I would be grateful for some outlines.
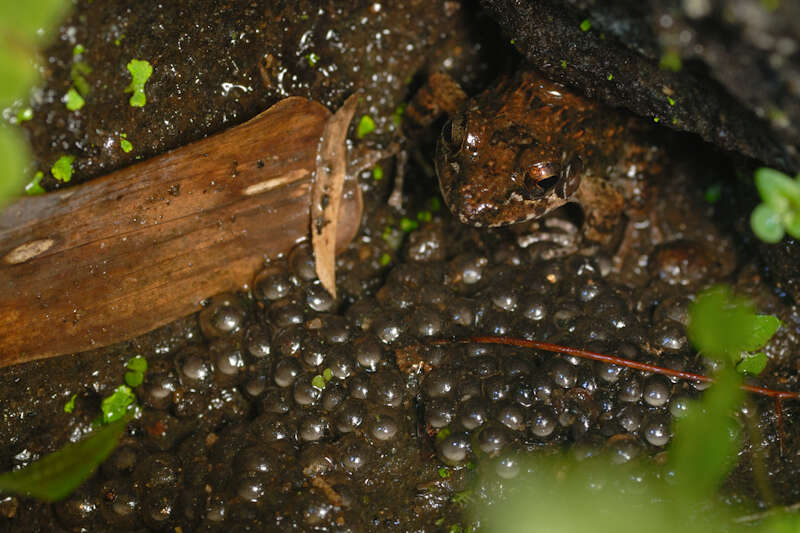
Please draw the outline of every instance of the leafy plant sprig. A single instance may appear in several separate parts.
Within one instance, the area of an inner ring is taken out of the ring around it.
[[[21,469],[0,474],[0,492],[4,492],[25,495],[49,502],[60,500],[68,496],[91,475],[116,447],[136,409],[136,398],[131,388],[142,383],[147,366],[146,360],[141,356],[135,356],[126,362],[125,380],[128,384],[117,387],[112,394],[103,399],[101,406],[102,414],[93,422],[94,430],[83,440],[70,443]],[[74,412],[76,395],[72,395],[63,411],[70,413]]]
[[[690,320],[688,330],[689,337],[696,349],[704,355],[735,366],[739,372],[757,375],[766,367],[767,358],[764,352],[759,351],[775,333],[782,323],[776,316],[757,314],[752,302],[746,298],[735,295],[728,286],[717,285],[700,293],[689,309]]]
[[[753,211],[750,218],[751,228],[758,238],[767,243],[779,243],[787,232],[792,238],[800,238],[800,173],[794,179],[775,169],[763,167],[755,171],[754,178],[756,186],[762,201]]]

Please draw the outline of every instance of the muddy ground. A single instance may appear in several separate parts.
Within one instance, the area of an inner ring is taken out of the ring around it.
[[[661,376],[534,351],[482,345],[433,345],[432,340],[487,334],[536,338],[696,372],[706,369],[686,338],[687,303],[703,286],[724,280],[755,299],[761,312],[777,314],[785,324],[768,346],[769,366],[759,381],[774,388],[797,390],[800,315],[790,299],[765,279],[762,264],[739,230],[742,219],[734,176],[740,159],[703,143],[696,136],[668,134],[671,185],[661,191],[648,223],[632,231],[635,243],[623,261],[614,246],[590,246],[583,236],[581,208],[571,205],[526,225],[492,230],[464,227],[441,205],[432,168],[433,143],[441,122],[405,141],[410,153],[403,209],[389,208],[394,163],[383,161],[381,180],[370,170],[358,177],[365,199],[364,225],[358,237],[337,260],[338,300],[333,300],[316,279],[308,244],[268,262],[246,293],[213,296],[202,311],[142,337],[101,350],[4,369],[0,377],[0,468],[20,467],[89,432],[101,400],[122,382],[124,361],[140,353],[150,367],[136,394],[143,410],[109,460],[69,499],[52,505],[12,496],[0,500],[0,520],[9,531],[210,531],[225,530],[439,531],[464,522],[465,506],[452,496],[467,489],[478,471],[511,478],[518,453],[587,448],[609,451],[614,463],[655,460],[671,440],[671,422],[702,387]],[[522,61],[494,23],[475,7],[451,3],[278,3],[268,8],[249,2],[197,2],[176,4],[82,3],[62,26],[56,43],[46,53],[44,84],[33,94],[34,119],[25,124],[39,167],[46,170],[63,152],[76,156],[74,184],[243,122],[287,95],[306,95],[334,109],[355,89],[364,91],[358,114],[374,117],[375,130],[360,141],[377,150],[403,135],[397,112],[432,70],[448,72],[473,94]],[[754,396],[749,414],[757,423],[762,440],[748,443],[722,497],[728,501],[765,505],[753,477],[752,452],[763,458],[777,504],[792,504],[800,498],[800,433],[798,404],[785,402],[781,454],[776,411],[772,401]],[[126,63],[133,57],[147,59],[155,67],[143,109],[128,106]],[[89,64],[90,95],[80,112],[67,112],[60,98],[74,82],[74,63]],[[713,185],[722,185],[721,201],[709,204],[704,193]],[[134,145],[131,152],[120,150],[121,133]],[[72,414],[62,408],[77,394]],[[64,186],[46,177],[47,189]]]

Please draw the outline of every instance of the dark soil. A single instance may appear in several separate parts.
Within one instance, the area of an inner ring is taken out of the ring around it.
[[[269,261],[246,293],[217,295],[198,313],[137,339],[106,349],[3,369],[1,377],[0,469],[20,467],[89,432],[103,398],[122,382],[125,360],[140,353],[150,363],[144,384],[135,390],[143,411],[110,459],[71,497],[53,505],[11,496],[0,499],[0,528],[11,531],[384,531],[439,531],[464,521],[465,508],[452,498],[484,470],[502,480],[515,476],[509,460],[519,453],[585,448],[606,451],[612,463],[653,462],[671,441],[670,424],[702,386],[538,351],[465,344],[434,345],[432,341],[481,334],[535,338],[697,372],[707,369],[686,338],[687,305],[694,294],[710,283],[727,281],[756,300],[761,312],[777,314],[785,324],[767,347],[770,363],[760,382],[778,389],[798,390],[797,346],[800,342],[800,313],[763,280],[759,265],[734,230],[741,221],[727,184],[719,205],[704,201],[705,186],[723,181],[735,164],[695,138],[678,138],[669,188],[663,190],[649,222],[633,229],[628,252],[588,245],[581,233],[581,211],[571,204],[540,221],[506,229],[481,230],[461,225],[439,206],[426,143],[417,148],[406,176],[408,199],[403,213],[387,208],[392,164],[385,160],[383,180],[366,171],[359,178],[367,206],[362,232],[337,261],[337,302],[317,282],[309,246],[301,242],[288,256]],[[365,92],[361,114],[372,115],[378,128],[365,142],[377,147],[400,135],[391,115],[426,69],[448,69],[468,88],[492,83],[489,71],[515,54],[510,48],[484,59],[499,43],[478,39],[470,28],[486,27],[487,20],[453,9],[453,3],[354,4],[257,6],[244,2],[191,2],[143,5],[114,2],[81,4],[50,51],[45,82],[35,101],[35,119],[26,125],[42,169],[63,153],[76,154],[78,182],[241,122],[290,93],[315,98],[334,109],[357,86]],[[753,449],[763,459],[778,505],[800,500],[798,403],[784,402],[782,456],[774,403],[754,396],[751,401],[762,440],[748,443],[724,493],[729,502],[763,503],[752,474]],[[92,92],[81,112],[68,113],[59,99],[68,87],[73,45],[86,45]],[[125,64],[133,57],[148,59],[155,68],[144,109],[127,106]],[[135,149],[123,154],[117,140],[124,131]],[[267,53],[273,56],[264,79],[257,66]],[[68,415],[62,407],[76,393],[76,409]],[[307,62],[311,51],[321,56],[314,69]]]

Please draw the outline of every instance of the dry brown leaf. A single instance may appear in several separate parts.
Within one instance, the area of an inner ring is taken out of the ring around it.
[[[347,149],[345,143],[348,129],[356,108],[358,96],[353,93],[326,123],[317,154],[316,169],[312,190],[311,221],[312,245],[315,258],[316,272],[323,286],[335,299],[336,295],[335,278],[335,247],[340,205],[347,167]]]

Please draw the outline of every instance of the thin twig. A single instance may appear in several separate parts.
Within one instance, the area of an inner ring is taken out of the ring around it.
[[[454,341],[434,341],[434,344],[448,344],[452,342],[463,343],[496,344],[535,349],[557,353],[562,353],[573,356],[631,368],[642,371],[658,374],[677,377],[683,379],[709,383],[715,381],[711,377],[686,371],[676,370],[646,363],[639,362],[624,358],[556,344],[544,342],[511,337],[493,336],[477,336]],[[746,391],[778,400],[778,410],[780,414],[780,406],[779,401],[783,399],[800,399],[800,393],[789,391],[782,391],[741,383],[740,388]]]

